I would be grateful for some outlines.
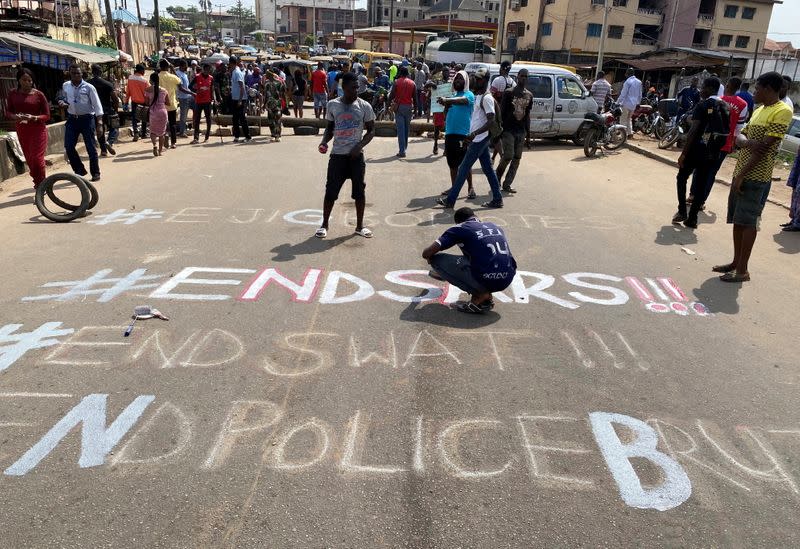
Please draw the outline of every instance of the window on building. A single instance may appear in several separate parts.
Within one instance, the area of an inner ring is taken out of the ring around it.
[[[730,47],[732,40],[733,36],[728,34],[721,34],[718,38],[718,47]]]
[[[737,36],[735,44],[737,48],[747,48],[749,43],[750,37],[748,36]]]
[[[541,35],[544,36],[550,36],[552,33],[552,23],[543,23],[541,26]]]
[[[555,3],[555,0],[545,0],[545,5],[547,5]]]
[[[743,19],[747,19],[751,20],[754,19],[755,11],[756,13],[756,8],[750,7],[743,7],[742,16]]]
[[[608,38],[617,39],[622,39],[624,31],[624,26],[618,25],[610,25],[608,29]]]
[[[305,20],[302,20],[298,22],[298,28],[299,32],[307,32],[307,24]]]
[[[399,18],[401,14],[401,10],[399,9],[397,9],[396,12],[396,17],[398,17]]]
[[[389,10],[388,8],[384,8],[383,13],[384,16],[387,17],[389,16]]]
[[[738,13],[739,6],[733,5],[726,5],[725,8],[724,13],[724,17],[727,18],[736,18]]]
[[[552,82],[551,77],[547,76],[533,75],[529,75],[526,88],[532,93],[534,98],[544,99],[552,97]]]
[[[525,7],[528,6],[528,0],[520,0],[520,5],[521,7]]]
[[[571,77],[558,77],[557,81],[558,97],[564,99],[574,99],[583,97],[583,90],[577,80]]]
[[[403,10],[403,18],[408,18],[408,10]]]
[[[613,0],[613,6],[616,7],[626,7],[628,2],[628,0]]]
[[[492,3],[490,2],[489,1],[486,5],[487,12],[492,10]]]
[[[586,37],[601,37],[602,33],[602,25],[597,23],[588,23],[587,28]]]
[[[306,16],[306,9],[305,7],[302,7],[298,8],[298,16],[301,18],[305,18]]]

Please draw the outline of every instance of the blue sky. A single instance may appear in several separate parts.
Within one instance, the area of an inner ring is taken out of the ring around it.
[[[773,9],[773,13],[769,30],[769,37],[777,40],[791,40],[796,46],[800,47],[800,27],[797,23],[800,19],[800,0],[783,0],[783,4],[776,4]],[[189,0],[159,0],[161,10],[171,5],[199,6],[198,2]],[[140,0],[140,4],[143,14],[153,12],[153,0]],[[218,3],[228,7],[235,5],[236,0],[212,0],[216,11]],[[243,4],[254,10],[254,0],[243,0]],[[128,6],[130,11],[135,13],[135,0],[129,0]],[[366,5],[366,0],[356,0],[356,4],[362,3]]]

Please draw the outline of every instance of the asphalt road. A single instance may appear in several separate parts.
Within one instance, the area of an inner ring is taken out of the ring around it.
[[[457,313],[445,305],[459,297],[427,277],[420,252],[448,226],[450,216],[430,207],[448,183],[445,159],[430,156],[430,141],[414,140],[405,161],[394,159],[395,141],[380,138],[368,147],[368,221],[376,238],[354,236],[349,184],[336,207],[328,240],[312,238],[321,207],[326,159],[316,152],[317,138],[286,137],[282,142],[181,147],[152,159],[147,144],[121,145],[116,159],[103,159],[100,203],[90,217],[62,226],[38,219],[25,177],[6,182],[0,196],[3,279],[0,331],[0,525],[4,547],[315,547],[794,546],[800,543],[800,419],[796,339],[799,237],[777,231],[787,211],[768,204],[751,265],[752,282],[738,286],[719,283],[710,266],[731,259],[730,230],[724,223],[727,188],[717,187],[697,232],[670,226],[675,207],[673,170],[628,151],[589,161],[573,146],[543,146],[525,154],[516,185],[520,192],[486,215],[505,227],[521,273],[492,313],[478,318]],[[135,305],[155,306],[171,319],[138,321],[129,339],[122,336]],[[476,183],[484,201],[488,184],[477,174]]]

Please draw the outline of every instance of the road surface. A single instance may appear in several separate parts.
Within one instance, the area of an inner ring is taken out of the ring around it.
[[[800,544],[800,416],[796,332],[799,238],[777,230],[787,211],[769,203],[751,264],[752,283],[725,286],[710,268],[731,258],[730,229],[723,223],[727,188],[717,186],[698,231],[673,227],[675,171],[629,151],[587,161],[578,147],[551,145],[526,153],[516,181],[519,192],[499,211],[479,212],[505,228],[521,272],[490,314],[476,318],[447,308],[459,294],[428,278],[420,252],[450,224],[450,215],[430,207],[448,183],[445,159],[429,156],[430,140],[412,140],[407,161],[396,160],[394,139],[377,139],[367,148],[368,224],[376,234],[372,241],[353,235],[354,211],[347,184],[325,241],[312,238],[320,214],[326,158],[316,153],[317,138],[287,136],[282,142],[181,147],[152,159],[147,143],[122,145],[116,158],[103,159],[99,204],[90,217],[62,226],[39,219],[24,177],[5,184],[0,198],[3,278],[0,331],[0,525],[5,547],[331,547],[788,546]],[[129,339],[122,336],[134,306],[148,304],[171,318],[138,321]],[[476,186],[486,201],[487,181],[476,174]]]

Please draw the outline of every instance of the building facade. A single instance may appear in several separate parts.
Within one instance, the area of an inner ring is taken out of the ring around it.
[[[333,5],[335,1],[330,3],[319,2],[309,6],[293,4],[280,6],[280,16],[278,34],[295,34],[302,37],[316,33],[317,36],[327,36],[333,34],[341,34],[347,29],[361,28],[368,26],[368,15],[365,9],[353,9],[349,7],[340,7]],[[346,2],[340,2],[343,6]]]
[[[604,31],[606,56],[617,57],[635,56],[656,49],[674,47],[688,47],[751,54],[764,45],[774,3],[780,0],[510,0],[506,16],[508,41],[504,46],[527,57],[556,62],[589,62],[597,54]],[[608,9],[607,29],[603,29],[603,9]]]
[[[491,23],[498,23],[500,4],[499,0],[488,1],[480,0],[440,0],[431,7],[423,11],[422,19],[441,18],[463,21],[477,21]]]

